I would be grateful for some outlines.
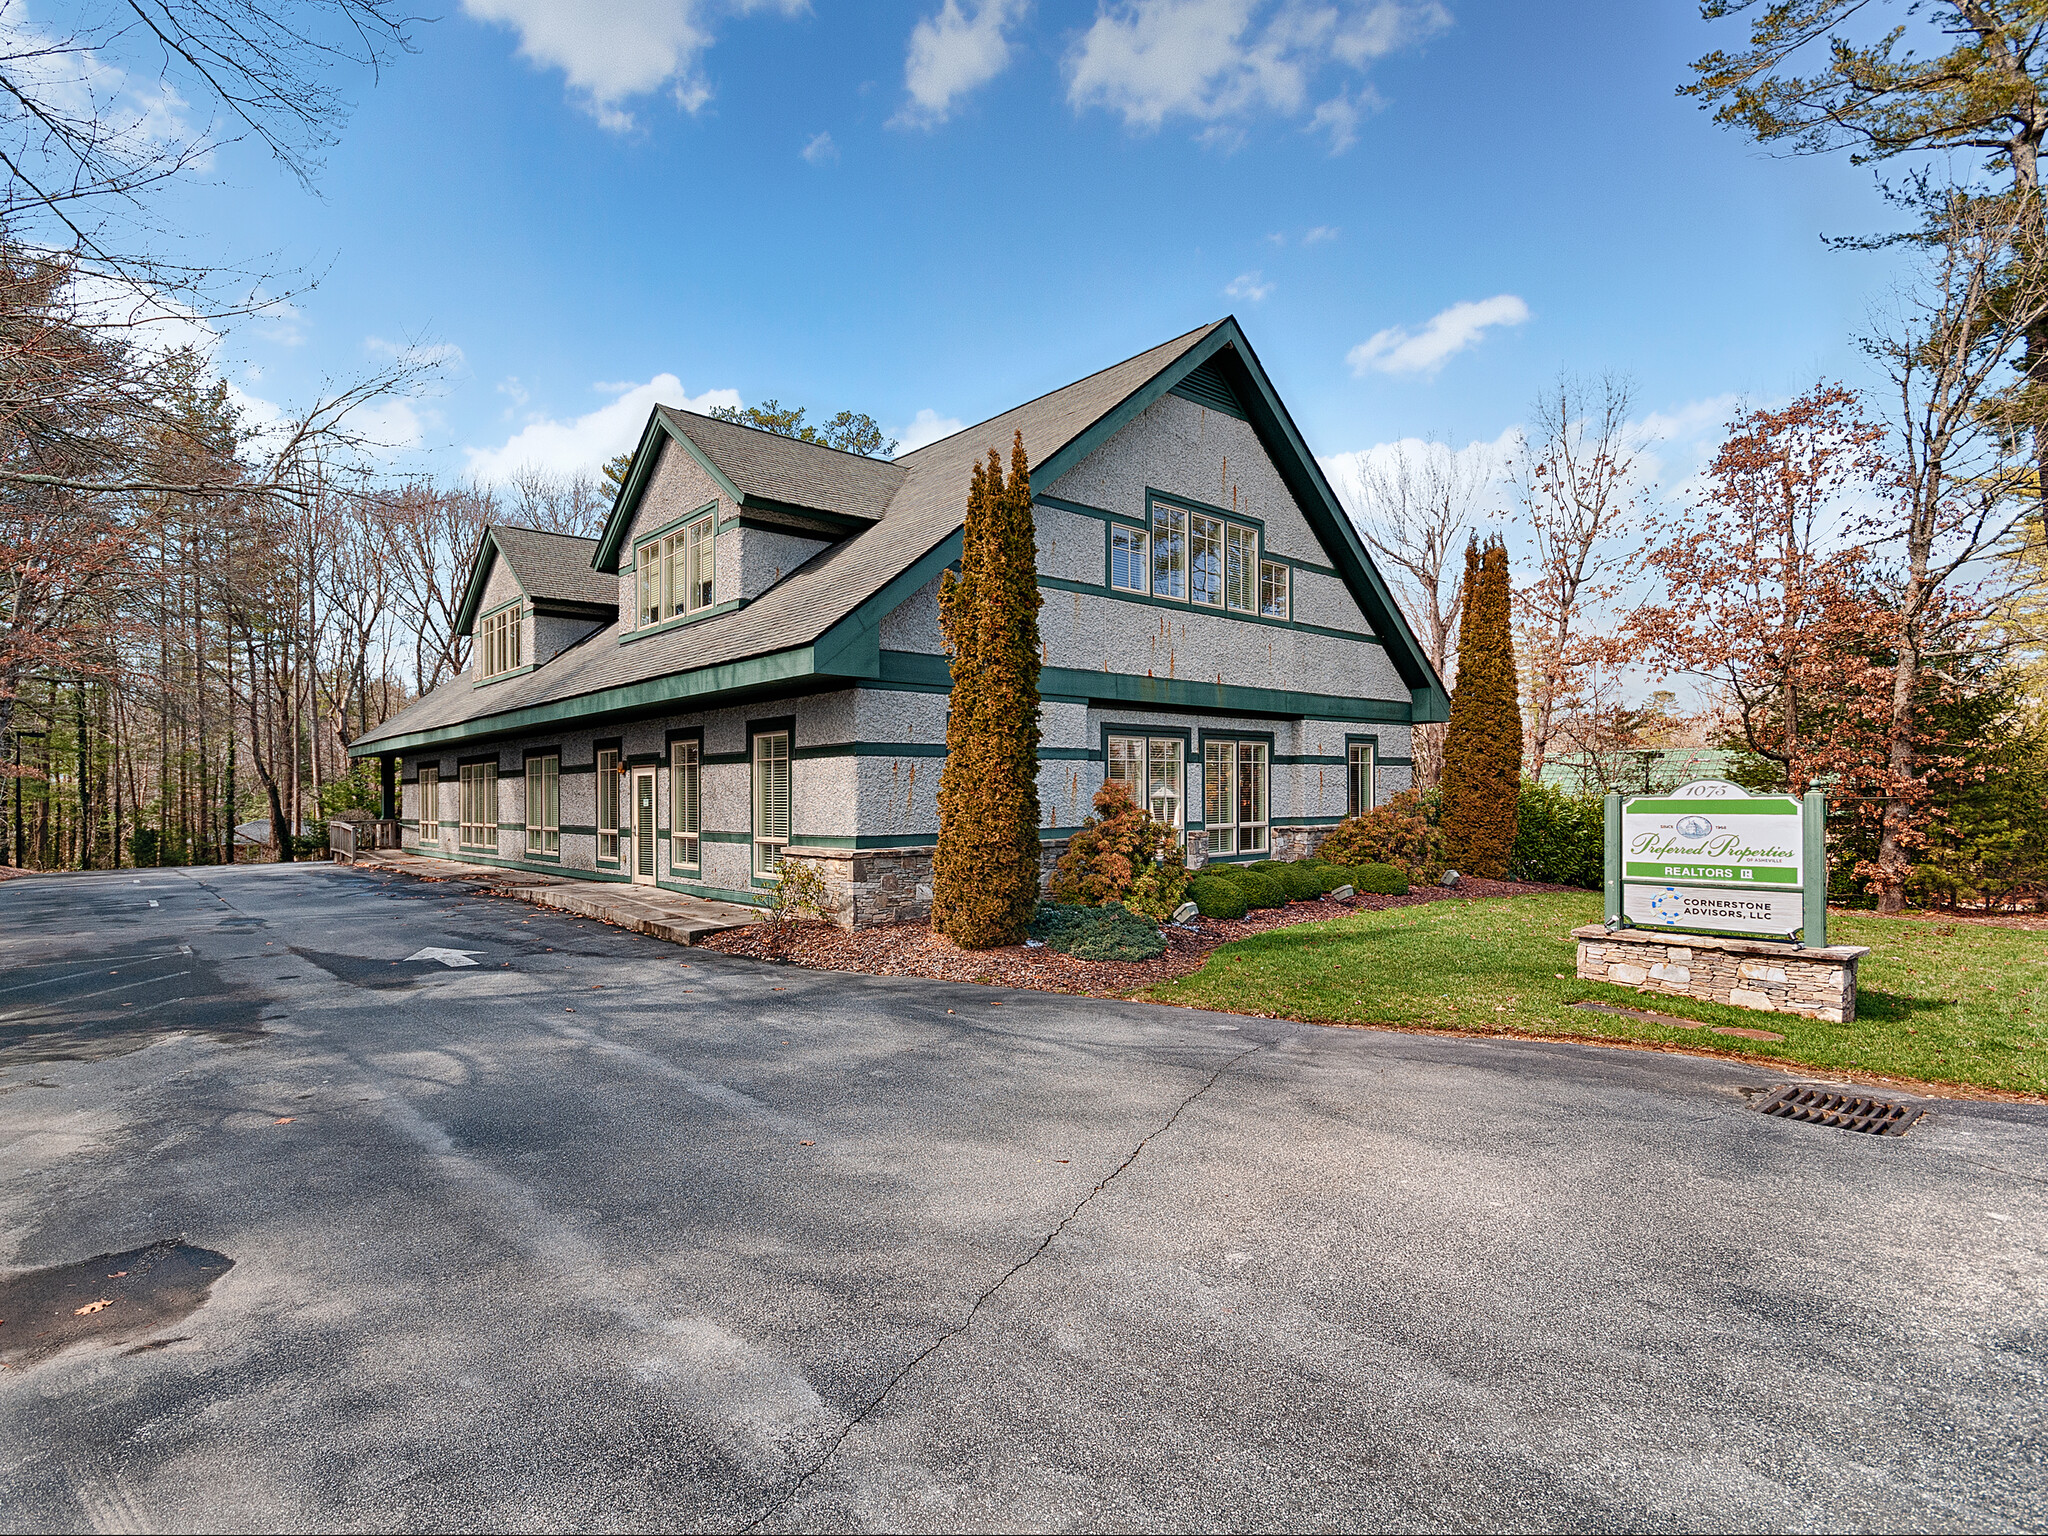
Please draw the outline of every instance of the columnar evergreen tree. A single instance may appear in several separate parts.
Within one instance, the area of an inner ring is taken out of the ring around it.
[[[1021,941],[1040,896],[1040,854],[1037,764],[1040,730],[1038,588],[1028,460],[1019,432],[1014,440],[1007,482],[996,449],[975,469],[968,499],[960,577],[943,576],[939,596],[942,629],[952,657],[948,752],[938,795],[940,830],[934,861],[933,921],[962,948],[983,948]]]
[[[1447,858],[1462,872],[1492,879],[1505,879],[1516,835],[1523,741],[1510,613],[1510,581],[1506,545],[1496,537],[1481,548],[1475,536],[1466,553],[1464,616],[1459,649],[1459,668],[1445,745],[1441,819]]]

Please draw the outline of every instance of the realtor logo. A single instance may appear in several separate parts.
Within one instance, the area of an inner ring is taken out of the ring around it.
[[[1675,826],[1680,837],[1690,840],[1703,839],[1712,834],[1714,829],[1713,822],[1707,817],[1696,815],[1688,815],[1680,819]]]

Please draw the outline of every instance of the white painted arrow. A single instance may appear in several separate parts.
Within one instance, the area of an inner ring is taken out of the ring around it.
[[[426,947],[407,957],[407,962],[436,961],[448,967],[476,966],[478,962],[471,958],[471,952],[443,947]]]

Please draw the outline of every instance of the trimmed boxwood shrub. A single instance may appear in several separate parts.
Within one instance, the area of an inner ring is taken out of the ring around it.
[[[1270,874],[1249,870],[1237,877],[1236,883],[1245,896],[1250,909],[1268,909],[1284,906],[1288,900],[1286,889]]]
[[[1410,888],[1407,877],[1398,866],[1382,863],[1367,863],[1350,870],[1352,884],[1359,893],[1394,895],[1407,894]]]
[[[1322,894],[1320,871],[1303,863],[1284,863],[1272,876],[1281,882],[1291,900],[1315,900]]]
[[[1319,864],[1317,868],[1319,894],[1327,894],[1345,885],[1357,886],[1351,869],[1340,866]]]
[[[1157,957],[1167,949],[1165,937],[1154,924],[1124,908],[1120,903],[1110,902],[1098,907],[1060,906],[1048,903],[1039,905],[1030,932],[1051,948],[1087,961],[1142,961]]]
[[[1244,917],[1248,908],[1245,894],[1236,880],[1215,876],[1203,875],[1192,881],[1188,891],[1189,899],[1194,900],[1201,915],[1206,917],[1235,920]]]

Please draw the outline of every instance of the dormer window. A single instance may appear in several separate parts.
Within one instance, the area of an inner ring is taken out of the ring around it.
[[[479,677],[489,678],[520,669],[523,663],[523,605],[516,603],[483,617],[475,636]]]
[[[713,605],[715,512],[707,514],[676,531],[646,541],[636,547],[639,624],[643,627],[704,610]]]

